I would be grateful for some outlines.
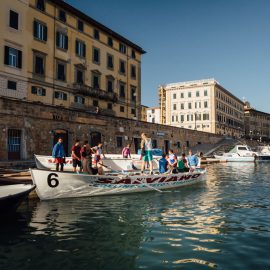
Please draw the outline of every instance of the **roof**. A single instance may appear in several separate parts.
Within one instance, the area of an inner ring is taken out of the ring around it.
[[[142,48],[124,37],[117,33],[112,30],[104,25],[98,22],[92,18],[74,7],[67,3],[61,0],[48,0],[50,1],[56,5],[69,12],[75,15],[79,18],[87,22],[92,25],[93,25],[107,33],[113,37],[121,41],[126,44],[135,49],[142,54],[147,53]]]

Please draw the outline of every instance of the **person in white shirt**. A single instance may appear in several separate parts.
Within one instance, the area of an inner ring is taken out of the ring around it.
[[[152,147],[152,142],[151,138],[148,138],[145,133],[142,133],[141,136],[142,140],[141,141],[142,159],[143,160],[141,169],[141,173],[143,173],[145,168],[146,163],[149,162],[150,174],[153,174],[153,164]]]

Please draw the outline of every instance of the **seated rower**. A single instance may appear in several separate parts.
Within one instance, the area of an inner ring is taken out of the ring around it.
[[[177,167],[179,172],[187,172],[189,171],[188,164],[185,154],[186,153],[182,153],[181,157],[178,161]]]
[[[171,172],[172,173],[177,173],[177,157],[174,153],[172,149],[169,150],[169,155],[167,161],[168,161],[168,165],[169,169]]]
[[[164,153],[163,152],[162,157],[159,161],[159,172],[161,173],[165,173],[167,171],[168,167],[168,163],[166,158],[166,154]]]

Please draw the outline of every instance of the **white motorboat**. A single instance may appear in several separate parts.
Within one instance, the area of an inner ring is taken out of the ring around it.
[[[162,192],[162,190],[176,188],[201,182],[206,179],[206,170],[201,170],[187,173],[169,174],[143,175],[134,173],[132,174],[124,174],[118,175],[114,174],[102,175],[94,175],[80,174],[65,172],[54,172],[47,170],[32,169],[30,170],[33,181],[37,187],[36,192],[41,200],[45,200],[61,198],[107,195],[132,193],[136,192],[157,191]]]
[[[15,184],[13,185],[5,185],[0,187],[0,209],[1,213],[5,214],[9,214],[15,211],[23,200],[27,198],[28,194],[33,190],[35,189],[35,185],[29,184]]]
[[[270,161],[270,146],[268,145],[266,146],[258,146],[256,149],[256,161]]]
[[[139,170],[141,166],[141,162],[140,157],[139,155],[133,155],[132,158],[123,158],[122,155],[108,154],[107,153],[106,158],[102,158],[102,166],[104,171],[126,171]],[[38,169],[44,169],[55,170],[55,167],[54,158],[51,156],[35,155],[35,159],[36,165]],[[67,157],[66,156],[65,161],[64,171],[71,171],[73,170],[72,163],[72,159],[71,157]],[[153,161],[153,165],[154,169],[158,169],[158,162],[155,158]]]
[[[227,153],[223,153],[223,155],[214,155],[215,158],[226,162],[254,162],[256,153],[250,150],[250,148],[246,145],[236,145],[232,150]]]

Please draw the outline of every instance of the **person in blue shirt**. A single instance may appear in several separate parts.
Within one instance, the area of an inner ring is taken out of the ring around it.
[[[54,162],[56,163],[56,171],[59,171],[59,164],[60,166],[60,170],[63,171],[63,169],[65,161],[65,157],[66,155],[64,150],[63,139],[61,138],[59,138],[57,143],[54,145],[52,153],[52,157],[54,158]]]
[[[195,169],[198,165],[198,161],[199,163],[198,157],[192,153],[192,150],[189,150],[189,156],[187,157],[188,165],[190,169]]]
[[[165,173],[167,170],[168,162],[166,158],[166,154],[164,153],[163,152],[162,157],[159,161],[159,172],[161,173]]]

